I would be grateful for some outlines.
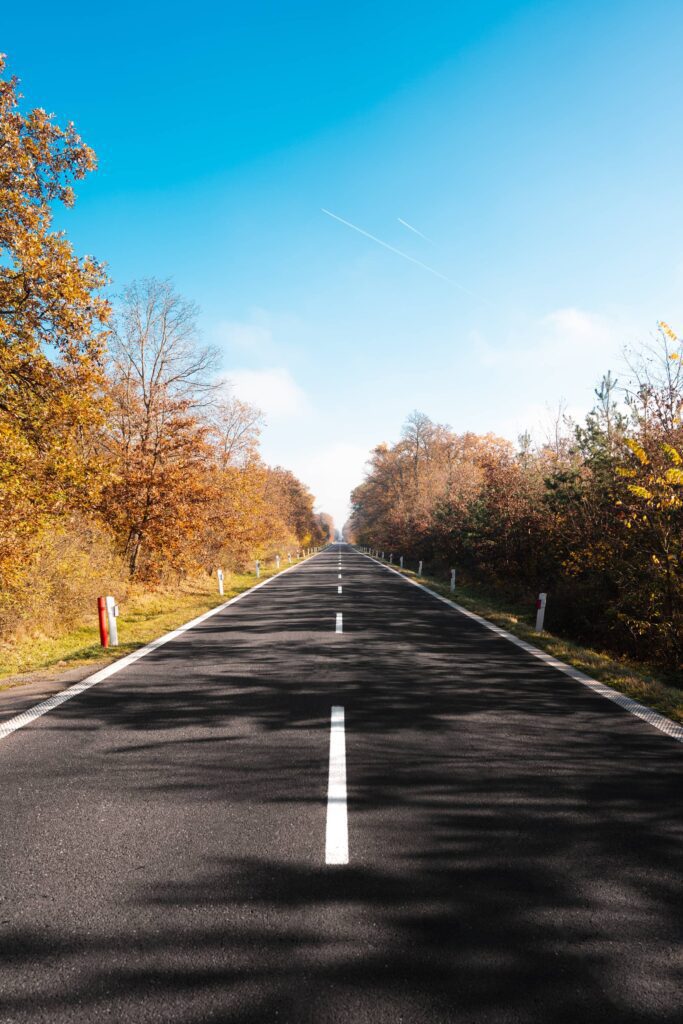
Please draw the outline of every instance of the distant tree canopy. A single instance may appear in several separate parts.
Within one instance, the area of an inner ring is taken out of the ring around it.
[[[492,435],[457,434],[420,413],[410,415],[398,444],[378,446],[373,452],[365,481],[353,491],[353,514],[344,532],[361,544],[405,554],[440,569],[456,565],[465,575],[529,598],[541,589],[552,593],[548,622],[572,636],[680,670],[683,665],[683,370],[681,341],[667,325],[660,323],[657,344],[644,349],[633,363],[621,405],[617,401],[617,383],[609,373],[596,391],[596,406],[580,427],[560,419],[546,441],[535,446],[526,434],[517,447]]]

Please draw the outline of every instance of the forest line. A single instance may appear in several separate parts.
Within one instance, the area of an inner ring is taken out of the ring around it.
[[[314,513],[312,493],[289,470],[264,464],[258,442],[264,419],[257,408],[236,398],[219,376],[218,353],[200,342],[197,307],[177,292],[171,281],[151,277],[131,283],[113,300],[104,296],[110,283],[104,264],[90,256],[78,257],[64,232],[54,228],[54,207],[74,204],[74,183],[96,168],[95,156],[71,124],[62,129],[43,109],[21,112],[17,79],[4,77],[4,60],[0,59],[0,637],[5,645],[32,631],[62,630],[92,612],[95,595],[111,591],[122,597],[131,586],[162,586],[196,574],[243,569],[254,560],[324,543],[332,534],[331,517]]]
[[[596,405],[581,425],[558,416],[552,436],[536,445],[526,433],[517,446],[492,434],[457,433],[417,412],[408,417],[400,441],[375,447],[365,479],[353,492],[351,517],[344,532],[356,543],[406,556],[441,577],[454,567],[460,577],[532,606],[539,591],[549,593],[546,627],[570,639],[678,672],[683,668],[683,353],[680,337],[665,323],[659,323],[655,339],[629,358],[623,385],[608,372],[596,390]]]

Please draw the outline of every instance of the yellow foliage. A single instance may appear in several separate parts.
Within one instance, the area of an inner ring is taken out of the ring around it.
[[[626,438],[625,443],[629,449],[636,457],[642,466],[645,466],[649,464],[649,459],[643,447],[633,438]]]
[[[659,321],[659,326],[664,333],[673,341],[677,341],[678,337],[672,329],[667,323],[663,321]]]
[[[674,465],[679,466],[683,463],[683,458],[676,448],[666,443],[663,444],[663,449],[668,456],[674,464]]]

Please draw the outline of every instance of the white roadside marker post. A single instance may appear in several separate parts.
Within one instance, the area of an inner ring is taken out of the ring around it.
[[[404,557],[402,554],[400,557],[400,568],[403,569]]]
[[[256,578],[260,578],[260,562],[256,559],[255,566],[255,572]]]
[[[456,573],[456,569],[451,569],[450,588],[451,592],[455,592]]]
[[[381,554],[381,560],[384,560],[384,551],[382,551]]]
[[[547,596],[547,593],[540,593],[536,603],[537,614],[536,617],[535,632],[539,633],[543,633],[544,620]]]
[[[217,568],[217,573],[218,591],[220,596],[224,596],[224,575],[223,571],[220,567],[218,570]]]
[[[109,646],[118,646],[118,639],[117,618],[119,614],[119,609],[114,596],[106,596],[105,601],[107,614],[109,637]]]
[[[422,577],[423,561],[421,560],[419,561],[418,572],[418,576]]]
[[[275,560],[277,570],[278,569],[280,568],[280,556],[281,555],[277,554]]]
[[[389,563],[392,564],[393,564],[393,553],[390,553],[389,559]]]

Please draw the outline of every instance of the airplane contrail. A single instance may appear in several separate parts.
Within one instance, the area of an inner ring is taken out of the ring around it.
[[[433,268],[405,253],[357,226],[333,213],[325,208],[321,208],[321,211],[332,218],[347,226],[392,252],[417,265],[441,279],[449,283],[454,284],[463,291],[468,291],[464,287],[453,281]]]
[[[420,237],[429,242],[432,241],[420,231],[404,220],[400,217],[397,217],[398,221],[405,227]]]

